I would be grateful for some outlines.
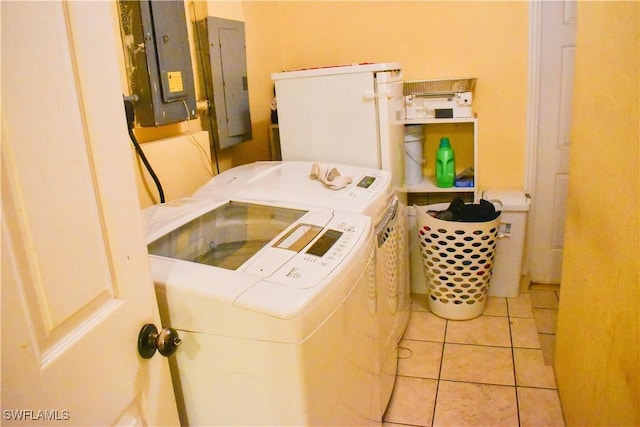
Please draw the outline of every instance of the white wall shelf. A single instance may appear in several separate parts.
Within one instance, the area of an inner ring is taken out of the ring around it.
[[[466,118],[450,118],[444,119],[428,118],[404,119],[404,125],[424,125],[425,141],[423,145],[423,158],[426,162],[423,172],[423,181],[411,186],[404,187],[403,191],[409,195],[413,195],[418,197],[422,194],[435,193],[446,193],[465,194],[476,200],[478,184],[478,120],[475,116]],[[469,167],[474,167],[474,187],[456,187],[440,188],[435,185],[435,154],[440,137],[449,137],[456,156],[456,175]]]

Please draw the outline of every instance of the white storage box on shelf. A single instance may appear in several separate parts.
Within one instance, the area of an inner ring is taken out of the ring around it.
[[[498,297],[517,297],[519,293],[520,282],[521,278],[527,216],[531,200],[522,190],[484,190],[481,194],[483,199],[490,200],[500,200],[503,206],[498,242],[496,249],[494,266],[489,285],[488,295]]]

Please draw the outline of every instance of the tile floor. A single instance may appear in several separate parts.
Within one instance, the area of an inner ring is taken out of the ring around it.
[[[482,316],[468,321],[453,321],[440,318],[429,312],[426,295],[413,295],[411,318],[399,349],[398,373],[393,394],[385,415],[383,426],[565,426],[557,392],[552,362],[557,314],[558,293],[555,289],[532,289],[516,298],[490,298]]]

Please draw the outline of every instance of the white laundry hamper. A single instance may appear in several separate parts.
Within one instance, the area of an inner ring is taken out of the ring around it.
[[[468,320],[481,315],[486,305],[489,282],[493,267],[501,215],[491,221],[481,222],[469,222],[447,221],[433,217],[426,212],[447,210],[448,204],[434,204],[415,208],[424,271],[426,278],[429,297],[429,308],[437,316],[453,320]]]

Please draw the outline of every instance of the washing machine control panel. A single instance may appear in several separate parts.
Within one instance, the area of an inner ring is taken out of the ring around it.
[[[345,190],[345,196],[348,198],[368,199],[376,195],[386,186],[388,186],[389,180],[388,174],[384,176],[385,172],[378,170],[370,170],[366,169],[363,176],[362,176],[349,187]]]
[[[368,175],[364,177],[355,185],[360,188],[368,189],[370,187],[376,182],[376,177],[373,177]]]
[[[329,229],[306,251],[309,254],[321,257],[325,255],[334,245],[340,238],[343,234],[343,232],[337,230]]]
[[[324,301],[324,296],[334,291],[337,286],[351,287],[361,278],[366,267],[364,261],[372,258],[373,236],[371,220],[368,216],[351,213],[339,213],[334,211],[333,216],[321,227],[321,231],[302,249],[297,252],[273,246],[268,249],[273,252],[288,252],[291,256],[272,270],[271,274],[263,275],[261,280],[241,294],[234,302],[234,306],[253,311],[258,311],[273,317],[285,319],[296,319]],[[308,217],[302,217],[299,224],[312,224]]]
[[[268,280],[299,288],[307,288],[316,286],[337,267],[348,258],[355,248],[363,244],[362,242],[367,240],[371,232],[371,220],[365,216],[354,214],[336,215],[309,245],[299,252],[273,274]]]

